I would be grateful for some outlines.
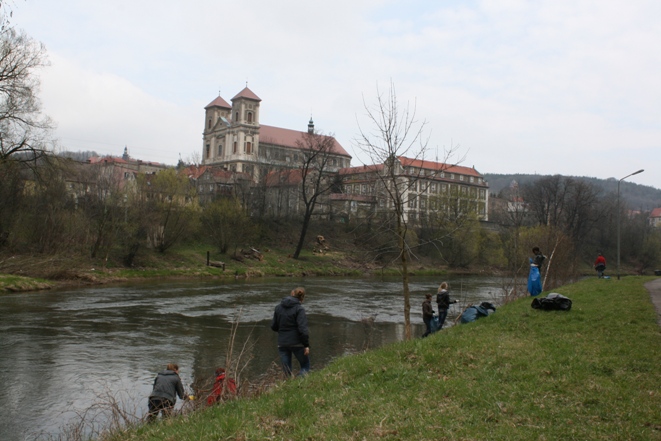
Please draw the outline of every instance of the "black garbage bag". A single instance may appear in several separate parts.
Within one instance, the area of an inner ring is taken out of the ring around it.
[[[549,293],[546,297],[542,298],[534,298],[530,306],[535,309],[550,310],[558,310],[569,311],[572,306],[572,300],[560,294],[556,293]]]

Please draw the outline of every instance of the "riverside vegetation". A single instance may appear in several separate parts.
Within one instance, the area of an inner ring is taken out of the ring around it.
[[[179,440],[313,439],[317,440],[410,439],[424,440],[475,439],[528,440],[532,439],[633,440],[661,439],[661,335],[649,294],[643,285],[652,277],[626,277],[619,281],[593,278],[555,289],[574,301],[570,312],[532,310],[529,297],[520,298],[501,307],[494,315],[471,324],[452,327],[426,338],[397,343],[361,354],[340,358],[327,367],[304,378],[279,383],[268,392],[251,399],[240,399],[155,424],[138,426],[105,437],[106,441]]]

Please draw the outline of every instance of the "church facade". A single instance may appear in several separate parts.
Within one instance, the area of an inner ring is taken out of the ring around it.
[[[243,173],[251,176],[254,182],[258,182],[273,170],[285,170],[299,168],[302,159],[303,139],[305,132],[260,124],[260,111],[261,99],[247,87],[231,99],[231,105],[219,96],[205,107],[205,125],[203,136],[202,164],[221,168],[228,171]],[[327,172],[334,172],[350,166],[351,155],[333,138],[333,146]],[[314,133],[314,124],[311,118],[307,133]]]

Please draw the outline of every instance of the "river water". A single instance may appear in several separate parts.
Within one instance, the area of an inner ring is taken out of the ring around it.
[[[113,401],[135,419],[143,416],[155,374],[169,362],[178,362],[185,387],[192,391],[192,385],[210,381],[215,367],[224,365],[233,321],[239,323],[235,339],[235,355],[245,347],[239,363],[243,368],[240,379],[254,380],[268,370],[277,367],[276,335],[269,327],[275,305],[296,286],[305,286],[307,293],[304,305],[310,322],[312,370],[319,370],[337,357],[401,340],[404,335],[401,279],[351,278],[278,278],[224,281],[166,281],[16,294],[0,294],[0,440],[6,441],[58,439],[84,414],[86,422],[104,425],[105,407]],[[450,309],[448,322],[467,304],[488,301],[498,304],[502,291],[500,278],[454,276],[449,279],[452,297],[460,301]],[[421,303],[426,292],[435,293],[441,280],[437,277],[416,277],[411,280],[411,318],[415,337],[422,335]],[[370,317],[374,318],[374,325],[365,324]]]

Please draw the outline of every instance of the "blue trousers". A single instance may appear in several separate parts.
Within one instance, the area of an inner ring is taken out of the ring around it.
[[[292,376],[292,354],[297,359],[300,365],[300,370],[299,375],[302,376],[307,374],[310,370],[310,358],[304,354],[305,348],[301,347],[278,347],[278,349],[284,373],[288,376]]]
[[[438,313],[440,328],[439,326],[439,330],[442,329],[444,322],[445,321],[447,317],[448,311],[447,309],[440,309],[439,307],[439,313]]]

